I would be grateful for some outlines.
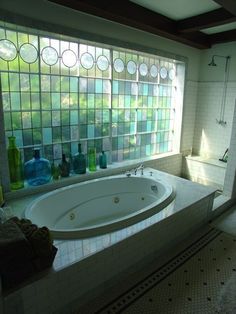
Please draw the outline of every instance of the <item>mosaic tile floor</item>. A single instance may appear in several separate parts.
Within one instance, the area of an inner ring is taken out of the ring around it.
[[[109,295],[105,296],[94,302],[90,309],[86,308],[86,313],[109,314],[113,313],[136,314],[142,313],[169,314],[194,314],[201,313],[236,314],[236,236],[227,233],[215,228],[209,227],[207,231],[190,245],[161,267],[154,270],[137,282],[133,280],[133,284],[128,289],[121,292],[117,290]],[[78,314],[85,313],[84,310],[78,312]]]

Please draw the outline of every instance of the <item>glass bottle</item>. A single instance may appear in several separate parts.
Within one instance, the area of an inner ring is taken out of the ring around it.
[[[68,177],[70,173],[70,164],[66,159],[66,158],[65,154],[62,154],[62,160],[60,164],[59,163],[60,173],[61,177]]]
[[[99,165],[101,169],[106,169],[107,167],[107,159],[106,155],[104,151],[102,151],[101,155],[99,157]]]
[[[73,168],[75,173],[78,174],[82,174],[86,173],[86,161],[85,156],[82,152],[81,143],[79,143],[78,146],[78,153],[75,154],[73,160]]]
[[[24,168],[25,173],[25,177],[29,185],[36,186],[44,184],[50,181],[51,179],[51,166],[49,160],[40,157],[40,152],[39,148],[34,150],[34,155],[33,159],[30,160],[25,163]]]
[[[8,136],[9,144],[8,149],[7,149],[10,178],[10,186],[12,190],[15,190],[20,189],[24,187],[23,173],[23,169],[21,159],[21,155],[20,151],[17,147],[15,142],[16,138],[14,136],[10,136],[9,138]]]
[[[89,149],[88,158],[88,165],[89,171],[96,171],[96,148],[91,148]]]

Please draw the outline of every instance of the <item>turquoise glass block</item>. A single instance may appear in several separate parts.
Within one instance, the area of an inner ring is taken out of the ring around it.
[[[158,85],[154,85],[153,88],[153,96],[157,97],[159,94],[159,89]]]
[[[42,111],[42,126],[45,127],[51,127],[51,112],[49,111]]]
[[[40,100],[39,93],[31,93],[31,106],[32,110],[35,110],[40,109]]]
[[[87,111],[88,115],[88,123],[91,124],[95,123],[95,110],[89,110]]]
[[[13,136],[17,137],[16,138],[16,146],[18,147],[22,147],[23,145],[23,132],[20,130],[16,130],[13,132]]]
[[[60,109],[61,105],[61,97],[60,93],[51,93],[51,99],[52,105],[52,109]]]
[[[153,98],[149,96],[148,97],[147,103],[148,107],[152,107],[153,105]]]
[[[78,93],[70,93],[69,96],[69,105],[70,109],[74,109],[78,108]]]
[[[67,93],[61,93],[61,108],[64,109],[69,109],[69,104],[70,106],[69,99],[69,94]]]
[[[109,123],[110,121],[110,114],[109,110],[103,110],[102,113],[102,117],[103,123]]]
[[[94,134],[95,132],[95,137],[101,137],[102,135],[102,124],[98,123],[97,122],[95,126],[94,127],[94,131],[95,129]]]
[[[152,121],[147,121],[147,130],[148,132],[152,131]]]
[[[124,123],[118,123],[118,135],[123,135],[125,130],[124,129]]]
[[[121,81],[119,81],[119,94],[125,94],[125,82]]]
[[[43,140],[44,144],[51,144],[52,142],[52,128],[43,128]]]
[[[82,124],[86,124],[87,122],[87,112],[88,114],[87,110],[80,110],[79,113],[79,123]]]
[[[126,95],[130,95],[131,93],[131,82],[125,82],[125,93]]]
[[[126,95],[125,98],[125,106],[126,108],[130,108],[131,102],[131,96]]]
[[[96,108],[102,108],[103,106],[103,99],[102,94],[96,94],[95,97],[95,104]]]
[[[10,111],[11,108],[10,103],[10,94],[7,92],[6,92],[2,93],[2,95],[3,109],[6,113],[6,111]]]
[[[69,110],[62,110],[61,113],[61,125],[66,126],[64,125],[69,125],[70,123],[70,114]]]
[[[95,106],[95,95],[93,94],[88,94],[88,108],[94,108]]]
[[[96,110],[95,113],[95,117],[96,125],[98,123],[102,123],[102,110]]]
[[[12,92],[10,93],[11,105],[11,110],[15,111],[16,110],[20,110],[21,106],[20,108],[21,101],[20,103],[20,93],[18,92]]]
[[[130,134],[134,134],[136,130],[136,123],[134,122],[130,122],[130,132],[129,130]]]
[[[111,92],[111,84],[109,80],[103,80],[103,93],[108,94],[112,93]]]
[[[112,90],[113,94],[119,94],[119,84],[118,83],[120,82],[116,81],[113,81],[112,84]]]
[[[118,150],[119,150],[123,148],[124,142],[124,138],[120,136],[119,138],[118,136],[118,148],[117,146]]]
[[[112,122],[118,122],[118,110],[112,110]]]
[[[79,123],[79,119],[78,110],[71,110],[70,113],[70,125],[77,125]]]
[[[73,93],[73,92],[77,93],[78,91],[78,78],[76,77],[70,77],[70,92]]]
[[[118,106],[121,108],[125,107],[124,106],[124,95],[120,95],[118,96],[119,98],[119,102]]]
[[[102,80],[100,79],[96,79],[95,84],[95,93],[102,93],[103,91],[103,87]]]
[[[148,95],[148,84],[143,84],[143,89],[142,94],[146,96]]]
[[[151,154],[151,145],[146,145],[146,156],[150,156]]]
[[[90,124],[90,125],[87,126],[87,130],[88,138],[94,138],[95,130],[95,126]]]

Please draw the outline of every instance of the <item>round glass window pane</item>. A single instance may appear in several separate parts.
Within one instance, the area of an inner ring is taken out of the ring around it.
[[[142,76],[146,76],[148,72],[148,68],[146,64],[145,63],[141,63],[143,64],[140,64],[139,69],[139,71]]]
[[[116,60],[115,58],[114,64],[114,68],[116,72],[121,73],[124,69],[124,63],[121,59],[117,58]]]
[[[62,61],[64,65],[70,68],[71,67],[75,66],[77,61],[77,59],[76,55],[73,50],[67,49],[69,50],[65,50],[62,54]]]
[[[38,56],[38,52],[35,46],[29,43],[25,43],[27,44],[23,44],[20,48],[20,56],[24,62],[31,64],[32,63],[33,63],[37,60]]]
[[[174,80],[175,76],[175,71],[173,68],[169,70],[169,78],[170,80]]]
[[[156,65],[152,65],[150,69],[150,73],[151,77],[156,78],[158,74],[158,69]]]
[[[42,58],[45,63],[50,66],[55,65],[57,63],[58,59],[58,54],[56,49],[52,47],[48,46],[44,48],[43,47],[42,54]]]
[[[106,57],[102,55],[100,56],[99,56],[97,60],[97,64],[98,68],[102,71],[106,71],[107,70],[109,66],[109,62],[107,58],[108,57]]]
[[[4,40],[0,40],[0,58],[1,58],[6,61],[11,61],[15,59],[17,55],[17,51],[16,47],[13,42],[10,41],[6,39],[2,39]]]
[[[132,75],[136,73],[137,67],[136,63],[134,61],[130,60],[131,61],[128,61],[127,65],[127,69],[128,73]]]
[[[88,70],[92,68],[94,64],[94,60],[93,56],[89,53],[84,53],[81,57],[81,64],[84,68]]]
[[[165,79],[167,76],[167,69],[165,67],[161,67],[160,71],[160,75],[162,79]]]

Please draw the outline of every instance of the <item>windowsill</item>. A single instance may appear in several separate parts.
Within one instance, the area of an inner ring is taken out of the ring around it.
[[[159,160],[172,156],[181,154],[179,153],[169,152],[171,153],[160,154],[162,155],[156,155],[144,158],[141,160],[137,159],[133,160],[129,160],[121,162],[115,162],[109,165],[107,169],[100,169],[97,165],[97,170],[94,172],[89,172],[87,168],[87,174],[74,174],[70,175],[70,177],[57,180],[53,180],[46,184],[34,187],[26,187],[22,189],[5,193],[5,197],[6,201],[12,199],[20,198],[26,196],[50,191],[59,188],[80,182],[99,178],[111,175],[113,175],[130,170],[138,166],[142,163],[144,166],[148,166],[148,163],[152,161]]]

